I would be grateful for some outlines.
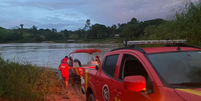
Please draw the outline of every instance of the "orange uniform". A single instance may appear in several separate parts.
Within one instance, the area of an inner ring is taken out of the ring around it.
[[[58,69],[61,71],[61,74],[64,80],[67,81],[68,81],[69,75],[69,70],[68,72],[69,67],[67,63],[67,59],[65,57],[62,61],[62,62],[59,67]]]

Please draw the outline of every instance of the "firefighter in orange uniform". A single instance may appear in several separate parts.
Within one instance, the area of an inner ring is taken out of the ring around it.
[[[61,73],[63,80],[64,85],[67,90],[68,86],[69,73],[68,69],[71,69],[68,64],[67,62],[68,58],[66,55],[64,59],[62,59],[60,66],[58,68],[61,72]]]

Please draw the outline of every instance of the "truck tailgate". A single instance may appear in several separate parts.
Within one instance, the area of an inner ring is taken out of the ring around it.
[[[83,68],[83,74],[81,80],[81,84],[83,92],[85,92],[88,86],[88,82],[93,79],[94,79],[97,71],[95,68]]]
[[[83,68],[86,69],[94,69],[95,71],[95,66],[90,66],[88,67],[76,67],[72,69],[70,69],[71,74],[69,75],[75,75],[80,76],[81,79],[83,72]]]

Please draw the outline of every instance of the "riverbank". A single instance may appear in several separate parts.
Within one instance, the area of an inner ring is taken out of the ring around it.
[[[60,76],[60,72],[58,70],[46,67],[42,68],[31,64],[27,62],[21,63],[16,63],[8,60],[4,60],[0,55],[0,101],[45,101],[55,101],[55,99],[61,99],[59,100],[66,99],[72,99],[72,97],[80,99],[78,98],[81,96],[75,96],[73,95],[77,95],[73,92],[75,92],[74,88],[70,86],[70,89],[67,94],[67,90],[64,89]],[[72,101],[74,100],[70,100],[68,101]]]
[[[60,40],[48,41],[44,41],[41,43],[122,43],[124,39],[125,38],[117,37],[112,37],[114,38],[110,38],[98,39],[85,39],[87,40],[77,39],[76,40],[69,42],[64,40]]]
[[[82,42],[89,43],[123,43],[124,38],[116,37],[114,37],[112,38],[98,39],[93,39],[84,41]]]
[[[13,41],[7,42],[5,43],[122,43],[124,38],[117,37],[113,37],[113,38],[98,39],[90,39],[84,40],[80,39],[76,39],[73,41],[69,42],[66,40],[58,40],[44,41],[37,41],[39,42],[31,41],[19,41],[21,40],[17,41]],[[3,44],[1,41],[0,44]]]
[[[50,96],[47,96],[45,100],[50,101],[85,101],[86,97],[85,98],[85,94],[82,94],[79,88],[80,88],[80,84],[79,83],[75,83],[75,84],[73,87],[70,83],[70,78],[68,82],[69,82],[69,84],[68,89],[65,89],[63,85],[62,87],[59,91],[59,92],[54,93],[49,95]],[[61,79],[61,73],[60,71],[56,69],[52,69],[52,70],[61,81],[62,77]]]

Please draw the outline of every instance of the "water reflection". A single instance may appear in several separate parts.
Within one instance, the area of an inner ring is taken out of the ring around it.
[[[76,49],[95,48],[100,49],[102,52],[101,56],[102,56],[106,53],[112,49],[119,47],[119,44],[91,44],[87,43],[83,44],[72,43],[68,44],[64,43],[13,43],[11,44],[0,44],[0,52],[5,59],[10,59],[13,61],[18,62],[22,62],[27,61],[40,66],[49,66],[53,68],[57,68],[61,60],[64,56],[69,54],[71,52]],[[78,54],[74,56],[80,59],[83,63],[83,64],[87,62],[91,57],[85,54]]]

